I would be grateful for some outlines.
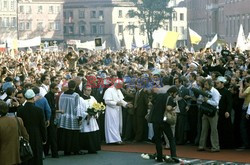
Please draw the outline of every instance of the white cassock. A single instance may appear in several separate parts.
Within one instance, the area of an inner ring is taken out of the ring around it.
[[[93,105],[94,102],[97,102],[95,98],[92,96],[90,96],[90,99],[84,100],[81,96],[80,99],[80,103],[79,110],[77,115],[78,117],[82,117],[82,123],[80,127],[80,132],[82,133],[93,132],[99,130],[99,127],[95,117],[93,115],[90,119],[89,124],[87,124],[87,119],[86,121],[87,114],[88,116],[87,109],[92,105]]]
[[[105,133],[106,143],[114,143],[123,141],[121,139],[120,133],[121,134],[122,132],[122,107],[120,106],[116,106],[117,103],[121,101],[123,106],[125,107],[127,104],[128,103],[123,100],[125,98],[120,90],[121,89],[117,89],[113,86],[112,86],[105,91],[103,99],[104,99],[106,105],[105,120]]]

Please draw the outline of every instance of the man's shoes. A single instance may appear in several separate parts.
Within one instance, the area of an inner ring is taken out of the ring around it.
[[[170,150],[170,147],[164,147],[164,150]]]
[[[71,153],[69,152],[64,152],[64,155],[67,156],[71,155]]]
[[[201,152],[204,151],[205,151],[205,149],[200,147],[196,150]]]
[[[163,159],[158,159],[157,157],[156,162],[163,162]]]
[[[220,150],[218,149],[211,149],[210,152],[214,152],[212,153],[216,152],[220,152]]]

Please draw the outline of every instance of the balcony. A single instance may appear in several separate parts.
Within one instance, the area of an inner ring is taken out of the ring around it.
[[[217,4],[211,3],[213,4],[206,5],[206,10],[210,11],[214,11],[219,9],[219,5]]]

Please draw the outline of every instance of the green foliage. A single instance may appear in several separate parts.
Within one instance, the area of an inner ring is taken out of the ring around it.
[[[130,0],[137,8],[137,10],[129,10],[128,14],[130,18],[138,17],[136,18],[138,18],[145,23],[145,30],[146,30],[150,46],[152,47],[153,39],[153,37],[152,36],[154,31],[162,27],[162,24],[164,20],[170,19],[171,11],[172,13],[172,8],[167,8],[167,6],[169,2],[169,0]]]

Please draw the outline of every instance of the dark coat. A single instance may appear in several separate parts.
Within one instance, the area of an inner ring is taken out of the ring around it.
[[[56,114],[56,105],[55,94],[53,92],[49,91],[45,96],[45,98],[46,98],[51,109],[51,115],[50,122],[54,122]]]
[[[3,165],[10,165],[17,164],[21,163],[19,149],[19,142],[18,127],[17,122],[15,117],[11,117],[3,116],[5,117],[0,117],[0,164]],[[23,122],[21,118],[18,118],[20,126],[19,128],[22,136],[26,139],[29,140],[29,136],[23,124]]]
[[[142,89],[138,96],[137,101],[137,107],[133,110],[135,110],[135,115],[138,116],[145,117],[146,113],[147,115],[148,105],[148,96],[146,92],[145,93],[144,89]]]
[[[26,128],[30,138],[30,144],[33,151],[34,157],[26,163],[29,165],[42,165],[43,163],[42,156],[43,158],[43,142],[46,142],[46,138],[47,134],[46,133],[45,120],[43,110],[35,106],[33,103],[27,102],[24,106],[19,109],[17,113],[17,116],[21,117],[24,123],[24,125]]]
[[[220,146],[222,148],[230,148],[234,147],[233,142],[233,126],[231,121],[231,117],[225,118],[225,113],[227,112],[231,115],[232,107],[232,101],[233,103],[231,92],[224,88],[222,89],[218,89],[221,95],[221,98],[219,104],[219,113],[218,126],[218,130]]]
[[[169,95],[167,93],[165,94],[158,94],[154,96],[152,103],[153,103],[153,107],[152,118],[151,117],[152,123],[163,123],[163,118],[166,106],[166,102]],[[168,105],[170,105],[174,107],[175,106],[176,106],[174,102],[172,97],[170,97],[168,101]]]

